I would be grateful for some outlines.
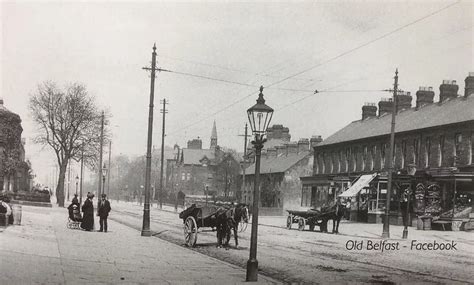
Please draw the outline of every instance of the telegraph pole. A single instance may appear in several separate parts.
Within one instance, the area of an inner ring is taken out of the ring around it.
[[[160,69],[156,68],[156,43],[153,47],[152,58],[152,63],[151,67],[145,67],[142,69],[151,71],[150,93],[149,110],[148,126],[147,145],[146,162],[145,183],[145,199],[143,217],[143,222],[141,236],[151,236],[150,225],[150,191],[151,161],[152,136],[153,130],[153,119],[154,97],[154,93],[155,77],[156,71],[160,71]]]
[[[68,163],[68,176],[67,193],[67,200],[69,203],[70,197],[70,183],[71,167],[71,161],[69,158]]]
[[[163,114],[162,129],[162,134],[161,153],[161,160],[160,179],[160,188],[159,197],[160,209],[162,209],[163,191],[163,177],[164,157],[164,149],[165,129],[165,117],[168,110],[166,110],[166,104],[170,104],[165,100],[167,99],[163,99],[160,103],[164,104],[163,105],[162,109],[159,111]]]
[[[101,124],[100,143],[100,147],[99,166],[98,187],[98,189],[97,193],[98,193],[97,198],[99,202],[102,186],[102,175],[103,155],[103,150],[104,130],[104,111],[102,111],[101,120]]]
[[[245,127],[245,131],[244,135],[237,135],[240,136],[244,136],[244,149],[243,164],[242,168],[243,174],[242,185],[241,190],[241,194],[239,198],[241,203],[242,198],[242,194],[245,189],[245,177],[246,175],[245,170],[247,155],[247,144],[249,135],[248,134],[248,126],[246,122]]]
[[[388,179],[386,199],[385,220],[384,218],[382,238],[386,239],[390,238],[389,226],[390,212],[390,203],[392,187],[392,174],[394,170],[393,159],[394,147],[395,131],[395,127],[397,107],[397,102],[398,80],[398,67],[395,72],[394,83],[393,95],[392,106],[392,119],[391,123],[390,144],[390,149],[388,163],[389,164],[388,171]]]
[[[108,169],[109,169],[107,173],[107,196],[109,196],[110,190],[110,180],[111,164],[111,139],[109,142],[109,150],[108,165]]]
[[[82,205],[83,187],[83,173],[84,167],[83,169],[84,163],[84,142],[82,142],[81,159],[81,165],[80,186],[80,194],[79,201],[80,205]]]

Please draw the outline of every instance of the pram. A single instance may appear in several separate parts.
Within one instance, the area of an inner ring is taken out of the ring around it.
[[[82,217],[80,212],[79,205],[75,204],[71,204],[68,208],[69,214],[67,225],[67,228],[74,229],[80,229],[80,225],[82,221]]]

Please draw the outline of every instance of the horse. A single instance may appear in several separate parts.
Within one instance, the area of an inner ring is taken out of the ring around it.
[[[238,233],[237,229],[240,222],[248,223],[249,215],[248,207],[244,204],[238,204],[237,206],[229,208],[222,213],[218,215],[217,220],[217,231],[218,247],[222,247],[222,243],[225,239],[224,247],[228,248],[231,235],[232,231],[234,236],[235,242],[235,246],[238,247]]]
[[[321,211],[325,213],[323,217],[323,222],[321,225],[321,232],[325,232],[326,233],[328,232],[327,228],[327,224],[329,220],[333,220],[333,226],[332,233],[334,233],[339,234],[338,230],[340,222],[340,221],[344,215],[345,209],[343,204],[339,201],[337,201],[334,205],[323,210]]]

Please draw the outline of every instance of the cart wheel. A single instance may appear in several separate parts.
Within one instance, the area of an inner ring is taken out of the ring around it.
[[[287,229],[291,229],[293,221],[293,219],[292,215],[289,215],[287,218],[287,223],[286,225]]]
[[[306,225],[306,222],[304,218],[300,218],[298,222],[298,230],[303,231]]]
[[[189,247],[194,247],[196,243],[197,239],[197,233],[198,235],[197,228],[197,224],[195,218],[191,216],[190,216],[186,218],[184,226],[184,233],[185,245]]]

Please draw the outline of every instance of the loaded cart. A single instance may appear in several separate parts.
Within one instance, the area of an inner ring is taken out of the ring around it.
[[[196,245],[198,233],[200,228],[206,227],[211,229],[206,231],[215,231],[217,227],[217,216],[224,212],[227,209],[215,205],[203,206],[196,206],[196,204],[192,204],[192,205],[183,211],[179,214],[179,218],[183,219],[184,227],[184,235],[185,245],[190,247],[194,247]]]
[[[287,229],[291,229],[294,222],[298,224],[298,230],[303,231],[308,224],[309,228],[312,232],[314,230],[315,226],[319,226],[321,231],[323,232],[327,231],[327,223],[330,218],[331,214],[335,214],[332,212],[323,212],[314,209],[310,209],[306,211],[299,211],[287,210],[288,214],[287,221]]]

